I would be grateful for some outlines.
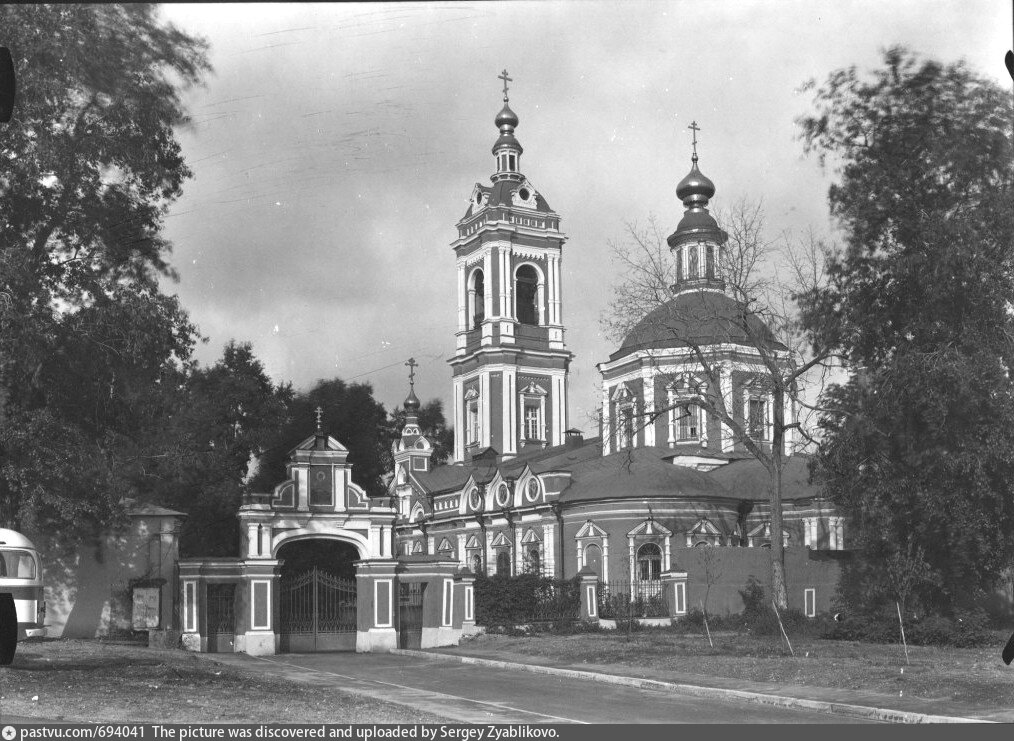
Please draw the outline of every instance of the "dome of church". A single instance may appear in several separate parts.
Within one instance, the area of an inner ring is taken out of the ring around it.
[[[414,392],[414,388],[413,388],[404,402],[404,408],[406,412],[418,412],[421,407],[421,404]]]
[[[496,117],[494,122],[496,127],[501,128],[505,126],[516,127],[519,122],[517,115],[510,109],[508,104],[506,102],[503,108]]]
[[[649,349],[684,348],[692,345],[727,344],[755,345],[758,340],[773,348],[785,349],[762,320],[755,315],[746,316],[746,328],[740,307],[733,298],[718,291],[686,291],[648,313],[627,335],[619,350],[610,356],[611,361],[637,351]]]
[[[677,196],[686,206],[691,207],[697,205],[704,206],[715,193],[715,187],[712,181],[699,170],[696,155],[694,155],[691,171],[678,183],[676,191]]]

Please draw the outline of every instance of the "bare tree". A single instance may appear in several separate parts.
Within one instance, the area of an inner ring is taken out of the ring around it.
[[[662,416],[687,414],[693,404],[721,423],[723,445],[751,455],[763,465],[769,476],[772,582],[775,602],[786,608],[782,531],[782,479],[787,457],[813,444],[819,393],[829,374],[841,367],[831,353],[815,349],[802,328],[797,302],[822,286],[827,247],[812,235],[797,241],[784,234],[775,241],[765,238],[763,209],[743,199],[718,215],[723,229],[711,232],[722,236],[692,256],[707,255],[707,265],[684,266],[671,253],[672,238],[667,241],[653,217],[645,228],[629,223],[625,242],[610,245],[624,272],[604,324],[632,352],[638,348],[654,363],[657,374],[681,389],[679,407],[664,399],[647,406],[637,424],[651,425]],[[734,403],[734,387],[742,397],[745,388],[770,400],[770,417],[760,422],[743,405]],[[684,369],[691,362],[696,371],[673,370],[675,358]],[[732,385],[735,372],[740,386]]]

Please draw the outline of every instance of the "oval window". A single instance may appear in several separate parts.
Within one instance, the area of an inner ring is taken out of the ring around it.
[[[507,506],[510,502],[510,492],[506,484],[502,484],[497,488],[496,499],[496,504],[502,508]]]
[[[482,498],[477,488],[473,488],[469,493],[468,498],[468,503],[471,510],[478,511],[482,509]]]
[[[538,499],[540,492],[540,488],[538,480],[532,477],[529,481],[526,487],[526,497],[530,503]]]
[[[528,201],[531,195],[530,191],[526,187],[519,190],[518,194],[521,200]]]

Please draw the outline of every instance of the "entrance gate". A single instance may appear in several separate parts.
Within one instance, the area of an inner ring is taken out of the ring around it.
[[[212,583],[207,586],[207,651],[217,653],[230,653],[234,651],[235,629],[235,584],[218,584]]]
[[[421,649],[421,644],[423,621],[423,595],[427,584],[418,582],[400,583],[399,597],[399,647],[405,649]]]
[[[357,586],[354,578],[342,578],[314,567],[309,570],[291,576],[280,583],[280,649],[284,652],[301,652],[355,650],[357,625]]]

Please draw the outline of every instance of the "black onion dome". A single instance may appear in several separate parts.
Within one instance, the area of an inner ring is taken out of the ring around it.
[[[755,315],[746,316],[746,328],[741,308],[729,295],[711,290],[682,293],[649,313],[627,334],[619,350],[610,356],[611,361],[640,350],[676,348],[728,343],[755,346],[758,341],[774,349],[787,349],[774,336],[763,320]]]
[[[676,191],[677,196],[686,206],[691,207],[696,205],[705,206],[710,198],[715,195],[715,187],[712,181],[698,169],[696,155],[693,160],[691,171],[678,183]]]
[[[410,392],[404,403],[404,408],[406,412],[413,411],[417,411],[421,408],[421,404],[414,392],[414,389],[410,389]]]
[[[508,104],[505,102],[504,107],[496,117],[494,121],[496,127],[501,128],[505,126],[516,127],[519,122],[517,115],[510,109]]]

